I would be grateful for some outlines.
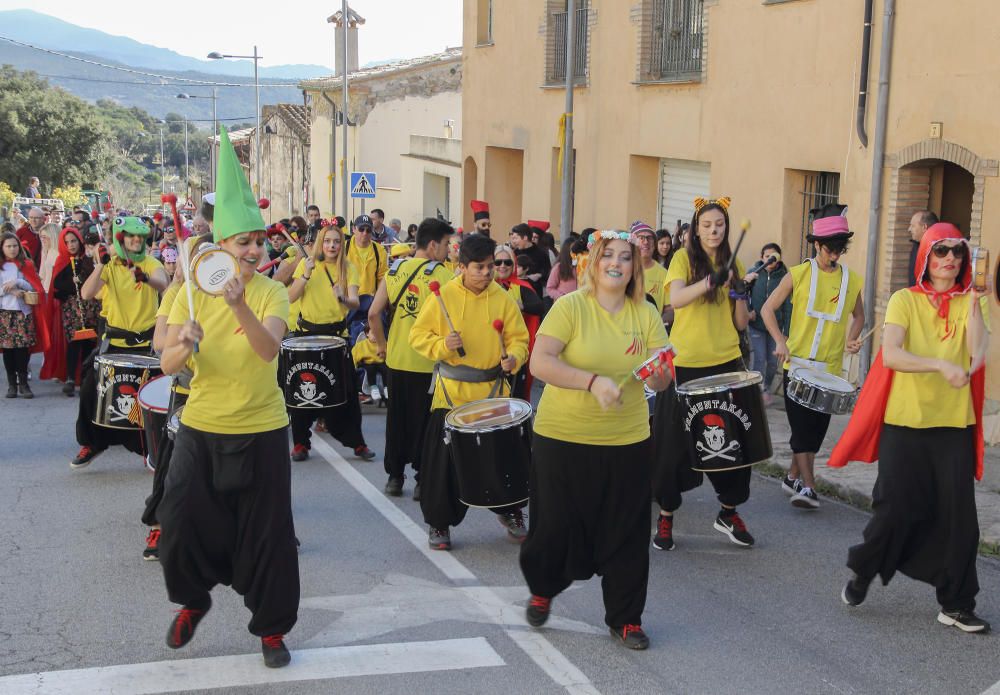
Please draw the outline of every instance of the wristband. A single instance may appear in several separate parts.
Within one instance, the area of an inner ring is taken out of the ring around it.
[[[748,293],[739,293],[731,289],[729,292],[730,299],[739,300],[743,300],[749,302],[750,297]]]
[[[587,391],[590,392],[593,385],[598,376],[597,374],[593,374],[590,379],[587,386]]]
[[[308,282],[310,279],[310,277],[305,275],[302,275],[301,278],[302,279]]]

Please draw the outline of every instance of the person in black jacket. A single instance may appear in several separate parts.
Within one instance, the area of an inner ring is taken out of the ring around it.
[[[518,224],[512,228],[510,235],[510,244],[516,251],[518,255],[524,254],[530,257],[533,265],[532,274],[525,278],[531,285],[538,297],[543,297],[543,290],[551,270],[551,262],[547,251],[534,244],[531,228],[526,224]]]
[[[760,315],[760,309],[788,271],[781,259],[781,248],[775,243],[768,243],[761,249],[761,260],[776,259],[760,269],[750,291],[750,321],[748,326],[752,351],[751,370],[760,372],[764,376],[763,386],[765,403],[769,404],[771,400],[770,388],[777,373],[777,359],[774,353],[776,347],[775,342],[768,332]],[[787,336],[791,318],[791,301],[789,296],[782,304],[776,315],[783,334]]]
[[[62,393],[71,398],[74,394],[78,365],[82,365],[87,357],[96,347],[96,338],[84,340],[74,340],[76,332],[85,328],[97,329],[101,305],[98,300],[84,300],[80,295],[80,288],[95,268],[92,259],[87,256],[80,231],[72,227],[66,227],[59,237],[59,253],[53,269],[52,292],[61,304],[61,320],[67,346],[66,362],[68,375]]]

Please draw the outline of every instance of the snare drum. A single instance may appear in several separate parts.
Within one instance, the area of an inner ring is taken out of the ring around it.
[[[232,254],[213,244],[203,244],[192,258],[190,272],[195,286],[207,294],[218,296],[223,294],[225,283],[239,275],[239,267],[238,262]]]
[[[757,372],[731,372],[688,381],[676,388],[680,402],[684,428],[687,435],[693,471],[716,472],[744,468],[770,459],[773,451],[760,385],[763,377]]]
[[[165,375],[161,375],[146,382],[138,391],[138,399],[141,415],[142,426],[145,433],[149,459],[154,468],[159,458],[164,442],[165,427],[169,418],[169,411],[171,400],[171,387],[172,377]]]
[[[445,417],[444,439],[449,448],[456,470],[460,501],[470,507],[489,508],[524,503],[529,497],[529,468],[532,431],[532,408],[529,402],[511,398],[495,398],[471,402],[451,410]]]
[[[109,353],[95,357],[94,365],[97,372],[97,400],[93,423],[100,426],[115,429],[141,429],[141,413],[138,400],[138,393],[141,387],[152,378],[161,375],[159,358],[145,355]]]
[[[307,335],[283,339],[281,346],[279,371],[287,408],[313,409],[334,407],[344,405],[349,397],[357,397],[347,393],[348,373],[348,358],[345,340],[338,337],[319,335]]]
[[[831,374],[803,367],[794,367],[789,371],[788,378],[787,395],[795,403],[812,410],[832,415],[846,414],[851,411],[857,399],[858,389],[846,380]]]

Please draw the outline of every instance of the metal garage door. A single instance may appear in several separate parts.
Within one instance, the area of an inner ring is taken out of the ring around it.
[[[673,231],[678,220],[689,223],[693,215],[693,201],[696,196],[710,198],[710,163],[676,159],[661,159],[659,227]]]

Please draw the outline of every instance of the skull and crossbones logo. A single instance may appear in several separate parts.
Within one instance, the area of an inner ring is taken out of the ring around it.
[[[137,392],[135,387],[129,384],[123,384],[118,388],[118,392],[114,404],[109,406],[109,420],[113,422],[124,420],[128,420],[128,416],[134,405]]]
[[[299,391],[293,394],[300,406],[324,407],[320,401],[326,399],[326,392],[317,393],[317,380],[315,375],[311,372],[302,372],[300,376]]]
[[[702,434],[706,443],[696,442],[696,448],[701,455],[701,462],[719,458],[732,462],[736,460],[735,454],[739,452],[740,444],[736,441],[730,441],[727,445],[725,423],[722,417],[716,414],[708,414],[703,417],[702,422],[704,427]]]
[[[419,308],[419,288],[414,284],[410,284],[407,289],[403,303],[403,318],[417,317]]]

